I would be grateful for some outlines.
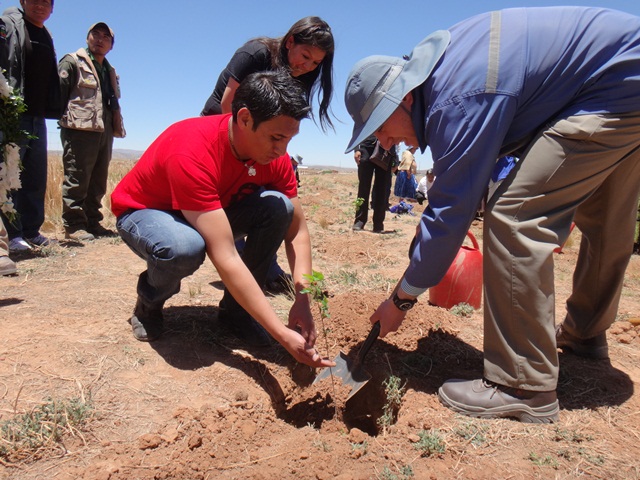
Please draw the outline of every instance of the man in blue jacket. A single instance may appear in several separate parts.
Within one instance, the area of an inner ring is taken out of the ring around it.
[[[356,125],[347,152],[373,132],[385,148],[398,143],[432,149],[436,179],[429,193],[429,205],[422,216],[409,266],[390,299],[380,305],[370,321],[381,321],[381,336],[397,330],[416,298],[441,280],[462,243],[499,158],[509,153],[521,159],[488,201],[484,223],[484,268],[485,288],[484,379],[447,381],[438,392],[441,402],[457,412],[476,417],[514,417],[522,421],[544,423],[557,421],[558,346],[591,358],[608,358],[606,331],[615,319],[625,272],[632,251],[637,202],[640,191],[640,18],[620,12],[598,8],[553,7],[511,9],[488,13],[465,20],[446,31],[435,32],[416,46],[409,57],[372,56],[356,63],[346,84],[345,103]],[[555,327],[553,251],[566,240],[573,220],[583,234],[565,321]]]

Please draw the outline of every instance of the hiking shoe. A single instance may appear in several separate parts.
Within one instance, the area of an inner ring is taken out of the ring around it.
[[[11,260],[8,256],[4,255],[5,256],[0,256],[0,276],[6,276],[13,275],[17,273],[17,268],[16,263]]]
[[[95,236],[87,231],[83,229],[79,229],[71,230],[65,229],[65,239],[78,241],[79,242],[91,241],[95,240]]]
[[[558,348],[569,350],[576,355],[593,359],[609,359],[606,332],[588,339],[580,339],[570,334],[563,328],[562,324],[556,325],[556,342]]]
[[[91,225],[87,228],[87,232],[95,237],[115,237],[119,235],[116,231],[106,228],[99,224]]]
[[[44,247],[56,244],[59,242],[55,239],[49,238],[39,233],[37,236],[29,238],[25,238],[26,242],[28,242],[31,246],[38,247]]]
[[[468,380],[453,379],[445,382],[438,392],[439,399],[442,404],[458,413],[477,418],[515,418],[520,421],[528,423],[553,423],[559,420],[559,406],[555,391],[542,392],[525,390],[504,386],[490,382],[484,379]]]
[[[138,297],[134,312],[129,321],[132,328],[133,336],[140,341],[151,342],[160,338],[163,332],[163,321],[162,306],[153,307],[144,302],[141,297]]]
[[[32,250],[32,247],[21,237],[15,237],[9,241],[9,251],[18,253],[21,252],[26,252]]]
[[[363,230],[364,226],[364,224],[362,221],[358,221],[353,224],[352,229],[354,231],[359,231]]]
[[[250,346],[259,347],[271,346],[274,342],[268,332],[254,319],[247,312],[240,311],[236,314],[230,313],[223,305],[223,301],[221,301],[219,307],[218,320],[220,324],[227,328],[230,333]]]

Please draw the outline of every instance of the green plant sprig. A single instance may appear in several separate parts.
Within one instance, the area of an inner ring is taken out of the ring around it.
[[[353,202],[353,204],[355,211],[356,214],[364,202],[364,198],[360,197],[357,197]]]

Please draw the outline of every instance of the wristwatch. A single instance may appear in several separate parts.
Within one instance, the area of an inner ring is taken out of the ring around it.
[[[417,299],[402,299],[398,297],[397,293],[394,293],[392,300],[394,304],[399,310],[403,311],[407,311],[411,309],[417,303]]]

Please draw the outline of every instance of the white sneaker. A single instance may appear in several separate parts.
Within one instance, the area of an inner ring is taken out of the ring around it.
[[[15,237],[9,241],[9,250],[12,252],[24,252],[29,251],[33,248],[21,237]]]

